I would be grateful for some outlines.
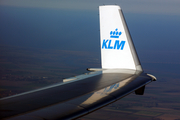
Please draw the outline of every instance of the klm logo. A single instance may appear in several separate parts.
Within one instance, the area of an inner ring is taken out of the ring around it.
[[[119,89],[120,85],[120,83],[115,83],[117,84],[112,85],[109,87],[104,88],[103,91],[98,91],[94,93],[102,95],[107,95],[107,93],[110,93],[114,91]]]
[[[116,27],[115,31],[111,31],[110,34],[110,38],[119,38],[119,36],[123,33],[121,32],[116,31],[118,30]]]
[[[121,42],[118,40],[115,41],[114,45],[111,45],[111,41],[113,40],[103,40],[102,49],[116,49],[120,50],[118,49],[123,50],[125,43],[125,41],[121,41]]]
[[[109,39],[104,39],[102,45],[102,49],[112,49],[123,50],[124,49],[125,41],[116,40],[112,39],[113,40]],[[111,31],[110,34],[110,38],[119,38],[119,37],[122,33],[123,32],[118,32],[118,30],[116,27],[115,31]]]
[[[107,92],[105,93],[110,92],[114,89],[115,90],[119,87],[119,83],[116,83],[116,84],[109,86],[111,87],[106,87],[103,92]]]

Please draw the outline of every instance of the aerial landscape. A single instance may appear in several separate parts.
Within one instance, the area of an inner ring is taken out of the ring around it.
[[[5,46],[1,46],[1,50],[2,54],[0,56],[2,58],[0,63],[1,65],[1,74],[0,79],[1,77],[0,85],[1,83],[0,97],[5,97],[23,92],[30,90],[35,89],[52,84],[58,83],[63,81],[64,78],[73,77],[73,76],[87,72],[85,67],[84,66],[88,65],[93,66],[98,66],[99,62],[90,52],[77,51],[57,50],[35,49],[19,47]],[[78,63],[80,62],[81,64]]]
[[[58,3],[61,4],[59,8],[54,5],[54,9],[49,3],[49,6],[42,6],[36,3],[30,4],[31,2],[27,5],[20,0],[16,0],[22,3],[22,6],[16,4],[9,0],[9,3],[2,0],[0,3],[0,83],[0,98],[1,98],[36,89],[49,85],[63,82],[63,79],[75,76],[81,74],[87,73],[86,68],[100,68],[99,29],[98,6],[104,3],[115,4],[107,2],[99,2],[92,4],[86,8],[81,6],[89,4],[89,2],[80,5],[71,3],[71,7],[68,6],[69,3]],[[180,68],[180,40],[179,32],[180,30],[180,10],[179,8],[180,2],[174,0],[170,1],[167,0],[157,8],[155,0],[150,3],[146,3],[140,0],[138,5],[133,2],[134,6],[128,4],[128,2],[114,1],[114,2],[122,7],[131,34],[142,66],[145,72],[155,75],[158,80],[146,86],[144,95],[136,95],[133,93],[109,105],[78,119],[79,120],[156,120],[180,120],[180,76],[179,72]],[[165,6],[171,8],[175,8],[166,11]],[[155,7],[152,11],[147,6]],[[63,7],[63,4],[69,7]],[[37,4],[38,5],[33,7],[31,6]]]
[[[52,84],[61,82],[65,78],[76,76],[76,75],[85,73],[87,72],[84,67],[89,65],[95,67],[101,65],[97,57],[93,56],[93,54],[89,52],[68,51],[54,50],[48,51],[41,49],[36,50],[28,48],[10,47],[5,47],[1,47],[1,51],[5,51],[1,55],[1,68],[1,89],[0,93],[1,97],[5,97],[27,91],[35,89]],[[159,71],[155,73],[160,76],[159,80],[146,86],[145,93],[143,96],[139,96],[132,93],[124,98],[99,110],[81,118],[78,120],[83,120],[116,119],[121,118],[124,120],[136,119],[159,120],[165,119],[169,120],[173,119],[177,120],[180,119],[179,111],[180,109],[180,96],[179,83],[180,85],[179,75],[175,73],[166,72],[167,75],[163,75],[164,77],[161,77],[162,75],[160,75],[165,73]],[[157,63],[141,63],[144,64],[156,65]],[[146,72],[152,72],[153,70],[147,68]],[[69,62],[72,58],[75,61]],[[12,62],[10,57],[14,57]],[[23,56],[22,58],[19,56]]]

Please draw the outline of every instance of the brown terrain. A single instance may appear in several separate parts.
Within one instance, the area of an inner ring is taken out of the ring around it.
[[[35,49],[27,48],[23,48],[8,46],[1,46],[0,48],[1,52],[0,57],[0,98],[5,97],[45,86],[59,82],[62,82],[62,79],[70,77],[87,72],[85,67],[100,67],[100,61],[97,56],[94,56],[94,54],[89,52],[72,51],[54,50]],[[117,101],[116,102],[96,111],[79,119],[80,120],[180,120],[180,76],[172,72],[157,71],[150,69],[145,69],[146,72],[155,74],[158,80],[147,85],[145,91],[145,95],[141,96],[133,94],[133,93]],[[158,63],[143,63],[146,64],[156,65]]]

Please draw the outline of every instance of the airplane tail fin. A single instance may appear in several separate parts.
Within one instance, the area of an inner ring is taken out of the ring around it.
[[[106,6],[101,6],[99,7],[100,17],[100,31],[101,51],[101,61],[102,69],[130,69],[143,71],[138,57],[134,46],[132,40],[127,26],[121,9],[119,6],[115,5],[108,5]]]

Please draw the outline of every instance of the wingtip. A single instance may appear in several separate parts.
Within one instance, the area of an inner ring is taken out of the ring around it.
[[[157,81],[157,79],[154,75],[148,74],[146,74],[152,78],[152,81]]]

